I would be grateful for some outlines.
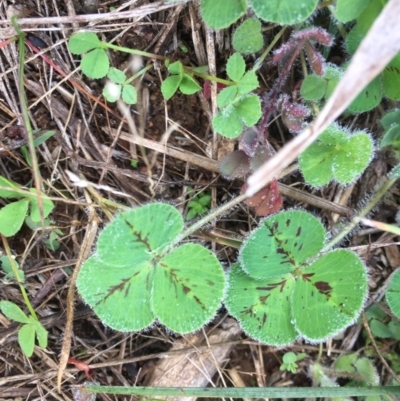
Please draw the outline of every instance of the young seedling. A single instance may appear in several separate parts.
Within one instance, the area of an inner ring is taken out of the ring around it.
[[[296,373],[298,366],[296,362],[303,360],[307,355],[308,354],[302,353],[296,355],[294,352],[288,352],[284,354],[282,358],[283,362],[280,367],[281,372],[282,371],[286,371],[285,370],[294,374]]]
[[[164,80],[161,86],[161,91],[165,100],[169,100],[176,92],[179,89],[183,94],[190,95],[195,93],[202,88],[193,77],[191,73],[185,71],[183,64],[179,61],[173,63],[168,65],[168,71],[170,72],[171,76]]]
[[[211,195],[208,193],[199,193],[196,195],[194,195],[188,203],[187,208],[188,206],[188,212],[186,216],[186,220],[188,221],[196,217],[205,213],[210,209],[211,205]],[[187,195],[191,195],[193,191],[190,187]]]
[[[47,331],[38,320],[31,316],[28,317],[17,305],[9,301],[0,301],[0,309],[7,318],[23,324],[18,333],[18,342],[25,355],[28,357],[32,356],[34,348],[35,338],[36,337],[41,347],[46,348],[47,346]]]
[[[17,271],[15,275],[11,264],[7,256],[1,256],[0,259],[0,266],[6,274],[4,278],[6,279],[4,280],[14,280],[18,281],[18,280],[22,283],[26,282],[25,281],[25,274],[23,270],[19,269],[19,265],[18,264],[14,259],[15,267]]]
[[[170,249],[170,245],[183,230],[184,223],[181,214],[173,207],[166,204],[154,203],[118,215],[104,230],[100,235],[97,244],[97,251],[82,265],[77,282],[78,291],[86,302],[90,305],[105,324],[119,331],[138,331],[146,328],[158,321],[172,331],[183,334],[197,330],[213,318],[222,300],[225,284],[224,272],[216,257],[207,249],[197,244],[189,243]]]
[[[317,257],[324,245],[326,236],[325,230],[319,220],[310,214],[302,211],[292,210],[277,214],[261,222],[260,226],[254,230],[240,249],[239,264],[234,265],[229,274],[227,295],[225,303],[230,313],[237,318],[243,329],[252,337],[269,345],[280,346],[290,344],[300,337],[313,342],[321,342],[341,331],[354,322],[361,310],[367,293],[367,277],[364,263],[353,253],[343,249],[338,249]]]
[[[5,188],[6,189],[0,189],[0,197],[7,199],[13,198],[20,199],[7,205],[0,209],[0,219],[1,223],[0,228],[0,233],[7,237],[15,235],[20,229],[29,211],[30,218],[35,222],[40,222],[41,220],[38,200],[35,189],[30,189],[29,192],[23,191],[19,185],[1,176],[0,177],[0,187]],[[44,217],[46,217],[50,214],[54,207],[54,203],[48,199],[42,198],[43,212]]]

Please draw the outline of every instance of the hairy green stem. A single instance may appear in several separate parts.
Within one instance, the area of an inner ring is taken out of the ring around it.
[[[332,240],[328,242],[322,250],[322,252],[326,252],[339,243],[359,224],[359,218],[365,217],[380,201],[383,197],[393,185],[397,181],[398,177],[395,176],[387,179],[384,183],[382,183],[375,193],[371,198],[367,204],[357,215],[357,219],[353,219],[343,228],[339,234],[335,236]]]
[[[269,45],[261,55],[260,57],[255,64],[252,70],[253,71],[255,72],[256,71],[260,68],[266,57],[271,51],[272,49],[281,37],[285,31],[287,27],[283,27],[275,36],[274,38]]]
[[[244,194],[242,194],[224,204],[217,208],[212,210],[205,216],[196,222],[192,225],[186,228],[179,236],[175,238],[163,252],[163,254],[166,254],[184,239],[199,230],[222,214],[228,211],[248,197]]]
[[[102,386],[90,385],[81,387],[86,391],[91,392],[113,394],[136,395],[151,397],[156,396],[166,397],[170,396],[177,397],[195,397],[218,398],[228,397],[237,398],[298,398],[319,397],[323,398],[328,397],[352,397],[359,396],[388,395],[400,396],[400,386],[381,386],[360,388],[356,387],[298,387],[286,388],[272,387],[256,388],[252,387],[238,388],[195,388],[173,387],[137,387],[115,386]]]

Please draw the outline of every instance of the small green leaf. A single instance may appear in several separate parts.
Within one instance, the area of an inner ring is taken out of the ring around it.
[[[335,370],[340,371],[348,372],[350,373],[355,372],[355,364],[358,358],[358,354],[356,353],[352,353],[350,354],[344,355],[340,355],[336,360],[334,367],[335,367]]]
[[[261,102],[258,96],[253,94],[243,98],[235,104],[235,109],[238,115],[243,121],[246,126],[250,127],[256,124],[259,120],[262,114],[261,107]]]
[[[238,85],[238,91],[240,95],[244,95],[250,92],[259,87],[259,84],[258,79],[256,73],[252,71],[249,71],[244,74],[244,76],[239,80]]]
[[[384,129],[387,130],[393,126],[398,125],[400,125],[400,110],[395,109],[385,114],[380,120],[380,122]]]
[[[223,108],[231,104],[234,100],[238,92],[238,87],[235,85],[231,86],[229,86],[221,90],[217,96],[217,104],[219,108]]]
[[[304,100],[313,101],[319,100],[324,97],[326,91],[327,85],[327,80],[315,74],[311,74],[306,77],[303,81],[301,86],[300,93]]]
[[[168,69],[169,73],[176,75],[178,75],[181,77],[183,77],[184,71],[183,65],[180,61],[176,61],[168,66]]]
[[[359,113],[368,111],[373,109],[381,102],[383,93],[382,90],[382,80],[381,76],[378,76],[364,88],[352,103],[347,108],[354,113]]]
[[[21,186],[1,176],[0,177],[0,187],[5,187],[10,189],[0,189],[0,197],[5,198],[20,198],[26,196],[23,194],[19,193],[15,191],[12,190],[14,189],[21,190]]]
[[[124,72],[114,67],[110,67],[108,71],[107,76],[110,80],[117,84],[122,84],[125,82],[126,78],[126,76]]]
[[[69,49],[71,53],[79,55],[87,52],[100,46],[100,41],[95,33],[89,32],[78,32],[80,33],[73,34],[70,38],[68,43]]]
[[[360,34],[356,25],[348,34],[345,40],[346,48],[350,55],[353,55],[357,49],[363,38],[363,35]]]
[[[0,309],[5,316],[9,319],[13,320],[20,323],[29,323],[30,321],[27,315],[14,303],[9,301],[3,300],[4,301],[0,301]]]
[[[335,16],[340,22],[345,23],[350,21],[358,17],[369,4],[372,0],[354,0],[350,1],[346,0],[337,0],[336,7],[336,11]]]
[[[226,137],[231,139],[236,138],[240,135],[243,129],[243,125],[240,119],[233,106],[230,106],[228,111],[220,112],[214,117],[212,121],[212,125],[216,132]]]
[[[235,50],[241,53],[246,54],[250,54],[258,52],[262,48],[263,44],[263,37],[261,31],[261,22],[257,19],[251,18],[244,21],[238,28],[233,35],[233,39],[232,43]]]
[[[387,146],[391,146],[397,150],[400,150],[400,125],[398,124],[397,124],[387,130],[384,135],[381,141],[380,146],[382,148]]]
[[[393,275],[391,279],[390,283],[386,292],[386,299],[391,310],[396,317],[400,318],[400,270],[397,270]]]
[[[41,136],[40,136],[34,140],[34,146],[36,147],[40,145],[46,141],[50,138],[55,135],[56,131],[52,130],[44,132]]]
[[[6,274],[5,276],[5,280],[15,280],[24,283],[25,281],[25,274],[23,270],[19,269],[19,266],[16,260],[14,260],[14,263],[17,269],[17,276],[15,275],[11,265],[10,261],[7,256],[3,255],[5,256],[0,256],[0,266]]]
[[[7,205],[0,209],[0,218],[1,224],[0,229],[0,233],[7,237],[15,235],[20,229],[22,225],[28,211],[29,202],[27,199],[23,199],[16,202],[11,203]]]
[[[258,17],[266,21],[273,22],[282,25],[294,25],[307,19],[315,10],[317,6],[318,0],[303,0],[298,2],[294,2],[291,0],[250,0],[250,3],[254,11]]]
[[[31,322],[30,324],[35,328],[36,336],[38,340],[39,345],[43,348],[47,348],[48,333],[47,331],[41,323],[32,317],[30,317]]]
[[[227,74],[230,79],[235,82],[239,82],[239,81],[243,76],[245,72],[246,65],[244,60],[240,53],[234,53],[234,54],[230,56],[227,62],[226,68]]]
[[[88,53],[82,58],[81,63],[81,68],[84,74],[93,79],[97,79],[102,78],[106,76],[109,69],[109,60],[107,54],[104,49],[96,48]]]
[[[383,90],[385,94],[389,99],[396,100],[400,100],[400,55],[397,55],[385,68],[383,72]]]
[[[33,353],[34,349],[35,335],[35,327],[31,324],[25,324],[19,329],[18,334],[18,342],[25,355],[28,357],[31,357]]]
[[[364,382],[369,386],[379,386],[380,383],[379,376],[373,364],[367,358],[363,357],[363,358],[358,359],[356,363],[356,370],[362,377]]]
[[[184,74],[179,89],[182,93],[187,95],[191,95],[195,93],[201,89],[201,87],[194,78],[187,74]]]
[[[129,85],[124,85],[122,89],[122,97],[123,101],[127,104],[136,104],[137,102],[137,93],[136,88],[132,85],[131,85],[127,84]]]
[[[239,0],[231,1],[227,2],[226,0],[201,0],[201,14],[206,24],[210,27],[214,29],[220,29],[225,28],[229,26],[242,16],[246,12],[247,6],[247,0]]]
[[[28,197],[32,205],[31,206],[30,216],[33,222],[38,222],[41,220],[38,200],[35,188],[32,188],[29,190],[32,195]],[[43,198],[41,200],[43,208],[43,216],[46,218],[51,212],[54,208],[55,206],[53,202],[49,199]]]
[[[104,87],[102,93],[105,99],[109,102],[115,102],[120,99],[122,90],[122,86],[111,81],[108,81]]]
[[[169,100],[175,93],[179,87],[180,83],[181,83],[182,79],[179,75],[173,75],[168,77],[162,82],[161,87],[161,91],[165,100]]]

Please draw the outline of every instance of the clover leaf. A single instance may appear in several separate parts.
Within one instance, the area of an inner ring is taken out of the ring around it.
[[[229,274],[228,283],[228,291],[225,303],[230,313],[239,320],[242,327],[251,337],[273,346],[282,346],[292,343],[299,337],[314,342],[322,341],[341,331],[354,322],[361,310],[367,293],[367,276],[364,264],[353,252],[341,249],[335,250],[317,258],[325,242],[326,233],[321,223],[312,215],[303,211],[293,210],[277,214],[262,221],[259,227],[253,231],[240,250],[240,264],[234,265]]]
[[[400,270],[397,270],[393,275],[391,279],[390,283],[386,292],[386,298],[389,306],[391,310],[396,317],[400,318]]]
[[[368,165],[372,155],[373,149],[373,144],[369,135],[364,132],[359,132],[352,135],[348,134],[337,125],[332,125],[327,128],[309,148],[300,155],[299,160],[299,167],[303,175],[306,182],[317,187],[325,185],[335,178],[340,184],[348,184],[355,180],[363,171]]]
[[[157,320],[171,330],[183,334],[199,329],[213,317],[222,300],[225,282],[223,270],[217,258],[207,249],[197,244],[185,244],[171,250],[166,247],[181,233],[184,224],[181,214],[172,206],[160,203],[153,203],[118,215],[101,233],[97,245],[97,251],[82,266],[77,282],[78,291],[86,302],[90,305],[106,325],[121,331],[139,331],[149,326]]]
[[[259,86],[257,77],[254,71],[249,71],[245,72],[245,62],[242,56],[238,53],[234,53],[228,60],[227,65],[227,75],[236,84],[223,89],[219,94],[217,98],[217,103],[220,110],[214,118],[212,122],[213,128],[220,134],[229,138],[235,138],[239,136],[243,130],[243,125],[249,127],[255,125],[261,117],[261,103],[258,96],[250,93]]]

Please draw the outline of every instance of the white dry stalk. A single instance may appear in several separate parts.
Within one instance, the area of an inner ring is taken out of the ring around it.
[[[366,85],[374,79],[400,50],[400,0],[390,0],[374,23],[353,57],[350,64],[338,85],[322,110],[313,123],[281,149],[277,154],[265,163],[253,174],[248,179],[248,188],[245,195],[251,196],[268,184],[273,178],[279,176],[279,172],[296,159],[298,155],[311,145],[329,124],[333,122],[346,108],[350,104]]]

